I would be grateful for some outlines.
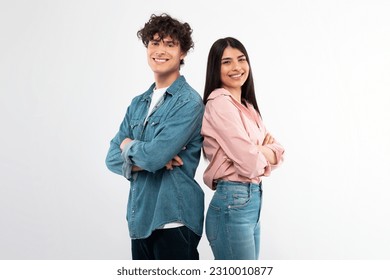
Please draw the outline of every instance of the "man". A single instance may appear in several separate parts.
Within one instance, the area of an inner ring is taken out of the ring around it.
[[[111,141],[106,160],[107,167],[112,171],[127,178],[131,184],[127,212],[127,218],[131,240],[132,259],[200,259],[197,248],[203,229],[204,205],[204,192],[194,179],[196,169],[199,163],[202,140],[200,132],[204,108],[201,97],[186,81],[180,73],[180,68],[187,53],[194,45],[191,36],[192,30],[188,23],[182,23],[166,14],[158,16],[154,14],[137,34],[147,49],[147,61],[154,74],[154,82],[145,93],[135,97],[128,108],[119,131]]]

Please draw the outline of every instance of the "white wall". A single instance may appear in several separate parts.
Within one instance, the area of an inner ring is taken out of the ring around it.
[[[131,99],[146,89],[154,79],[146,61],[145,50],[135,33],[153,13],[167,12],[178,19],[189,22],[194,30],[195,48],[188,56],[182,72],[191,84],[202,94],[208,50],[216,39],[227,36],[237,37],[246,45],[251,60],[261,112],[268,128],[286,148],[285,164],[270,177],[265,179],[262,218],[261,259],[390,259],[390,207],[388,203],[390,199],[390,125],[390,32],[390,2],[385,0],[239,1],[150,1],[143,2],[111,0],[25,1],[1,1],[0,8],[0,227],[0,259],[130,259],[130,248],[125,214],[129,186],[127,180],[109,172],[104,163],[109,142],[116,132]],[[201,259],[213,259],[205,235],[199,247]],[[202,161],[197,176],[205,191],[207,205],[213,193],[202,184],[202,173],[206,165]]]

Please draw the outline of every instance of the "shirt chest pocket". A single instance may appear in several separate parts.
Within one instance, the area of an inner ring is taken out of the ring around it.
[[[134,139],[140,140],[141,134],[142,134],[143,126],[142,120],[138,119],[133,119],[130,121],[129,128],[130,134],[130,138],[136,140]]]
[[[145,124],[142,119],[132,119],[130,122],[130,127],[129,127],[131,138],[143,141],[150,141],[157,136],[159,132],[161,127],[160,123],[161,119],[161,116],[151,116],[147,121]]]
[[[161,131],[162,126],[161,121],[162,117],[160,116],[156,116],[152,115],[152,116],[148,118],[143,134],[143,140],[146,141],[150,141],[156,137]]]

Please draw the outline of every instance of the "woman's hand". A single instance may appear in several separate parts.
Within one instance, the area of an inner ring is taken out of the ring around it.
[[[273,144],[275,140],[274,140],[273,136],[269,133],[267,133],[263,141],[262,145],[258,145],[258,148],[259,150],[265,157],[270,164],[276,164],[277,160],[276,159],[276,154],[269,148],[265,145],[272,144]]]
[[[263,146],[268,144],[272,144],[274,143],[274,139],[272,135],[269,133],[267,133],[262,144]]]

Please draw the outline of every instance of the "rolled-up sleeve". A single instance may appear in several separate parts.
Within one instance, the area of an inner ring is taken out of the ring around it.
[[[121,154],[123,160],[122,169],[122,174],[126,179],[131,180],[132,178],[132,168],[134,164],[133,163],[130,158],[126,156],[126,155],[131,147],[137,140],[133,140],[125,145]]]
[[[276,159],[276,163],[274,164],[270,164],[272,168],[275,168],[279,166],[283,161],[284,149],[279,142],[275,141],[273,144],[268,144],[265,146],[269,148],[275,153]]]
[[[123,172],[123,166],[124,160],[122,154],[122,150],[120,149],[120,145],[125,138],[131,138],[131,132],[129,129],[129,121],[131,117],[130,112],[131,104],[127,110],[126,114],[120,126],[119,130],[112,140],[111,140],[109,149],[106,158],[105,163],[109,170],[115,173],[120,175],[124,175]]]

